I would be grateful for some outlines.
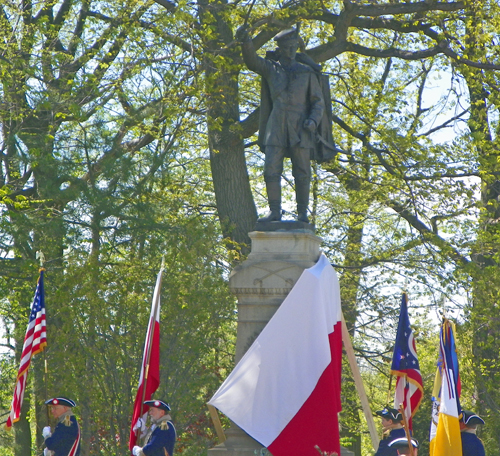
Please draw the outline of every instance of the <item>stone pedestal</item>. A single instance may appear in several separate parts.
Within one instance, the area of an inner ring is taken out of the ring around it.
[[[249,234],[252,242],[252,248],[247,260],[233,270],[229,279],[230,290],[238,297],[238,321],[235,363],[238,362],[273,315],[295,284],[305,268],[311,267],[317,262],[320,252],[319,248],[322,240],[309,230],[298,231],[254,231]]]
[[[238,362],[262,330],[286,297],[304,270],[314,265],[319,259],[321,238],[317,237],[311,229],[285,230],[278,231],[256,231],[249,233],[252,242],[251,251],[246,261],[233,270],[229,279],[230,290],[238,297],[238,318],[235,363]],[[227,441],[207,451],[209,456],[236,456],[271,455],[266,449],[232,422],[231,428],[226,431]]]

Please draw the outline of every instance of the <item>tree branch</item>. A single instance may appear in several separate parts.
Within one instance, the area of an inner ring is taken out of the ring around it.
[[[154,2],[166,9],[166,10],[170,12],[174,12],[175,11],[177,7],[174,3],[167,0],[154,0]]]
[[[400,203],[394,200],[390,200],[387,205],[403,218],[422,235],[425,240],[439,248],[443,255],[448,256],[457,263],[463,266],[469,265],[470,261],[453,247],[448,242],[438,235],[430,228],[421,221],[416,215],[412,213],[404,206]]]

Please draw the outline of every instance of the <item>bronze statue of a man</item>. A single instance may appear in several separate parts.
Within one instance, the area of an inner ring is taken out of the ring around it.
[[[274,39],[278,46],[277,52],[268,53],[268,58],[262,58],[257,55],[250,36],[244,28],[237,31],[242,39],[242,51],[244,60],[248,68],[262,76],[262,88],[259,137],[259,145],[265,154],[264,175],[270,211],[265,217],[260,218],[259,222],[281,221],[281,176],[285,157],[290,157],[292,164],[292,172],[295,182],[295,186],[298,220],[308,223],[308,209],[311,175],[310,159],[324,161],[333,158],[335,151],[331,137],[331,114],[329,121],[326,114],[331,111],[328,82],[325,91],[323,75],[318,71],[320,67],[304,54],[300,54],[301,58],[296,58],[299,41],[297,29],[287,29],[276,35]],[[325,97],[329,105],[325,104]]]

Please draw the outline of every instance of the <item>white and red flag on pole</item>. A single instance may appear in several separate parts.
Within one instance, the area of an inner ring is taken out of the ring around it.
[[[318,456],[317,446],[324,452],[340,452],[338,417],[340,410],[342,339],[340,292],[337,275],[325,256],[321,255],[316,265],[304,271],[291,291],[263,330],[209,402],[270,451],[275,456]]]
[[[410,432],[412,429],[412,420],[420,405],[423,395],[423,384],[419,366],[414,336],[410,324],[407,301],[407,294],[403,293],[398,327],[391,368],[391,374],[397,376],[397,380],[394,401],[394,407],[399,410],[401,404],[402,404]]]
[[[28,373],[32,357],[43,350],[47,344],[46,333],[45,299],[44,290],[44,270],[45,269],[41,268],[33,302],[31,308],[27,330],[25,336],[21,359],[9,415],[6,424],[7,429],[10,429],[15,422],[19,421],[26,385]]]
[[[163,265],[158,274],[155,288],[153,298],[149,322],[146,336],[142,363],[141,368],[138,388],[134,404],[132,423],[129,440],[129,449],[131,450],[136,444],[137,440],[141,435],[147,416],[148,407],[144,405],[144,401],[150,400],[153,394],[158,388],[160,381],[160,299],[163,269]]]

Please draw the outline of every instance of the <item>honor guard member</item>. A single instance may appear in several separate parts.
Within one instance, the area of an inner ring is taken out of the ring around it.
[[[389,443],[401,437],[406,437],[405,429],[402,424],[402,415],[400,411],[396,409],[387,407],[375,413],[381,417],[384,438],[379,442],[379,447],[374,456],[397,456],[397,448],[389,446]]]
[[[485,450],[482,441],[476,436],[477,426],[485,423],[484,420],[477,415],[470,411],[462,410],[462,415],[460,419],[460,425],[462,445],[462,452],[463,456],[485,456]]]
[[[42,434],[45,440],[46,449],[44,451],[44,455],[63,456],[78,456],[80,453],[80,429],[75,416],[73,415],[72,408],[77,405],[73,400],[63,397],[58,397],[47,400],[45,404],[50,407],[53,417],[58,420],[53,432],[51,432],[51,426],[43,427]]]
[[[395,448],[398,455],[411,455],[409,442],[407,437],[400,437],[388,443],[389,448]],[[417,456],[419,445],[418,440],[411,438],[410,441],[413,448],[413,456]]]
[[[149,407],[149,414],[152,424],[145,437],[145,444],[143,447],[137,446],[133,446],[132,453],[135,456],[173,456],[173,452],[176,439],[176,433],[174,425],[171,421],[171,417],[168,413],[171,407],[165,402],[158,400],[149,400],[144,402]]]

